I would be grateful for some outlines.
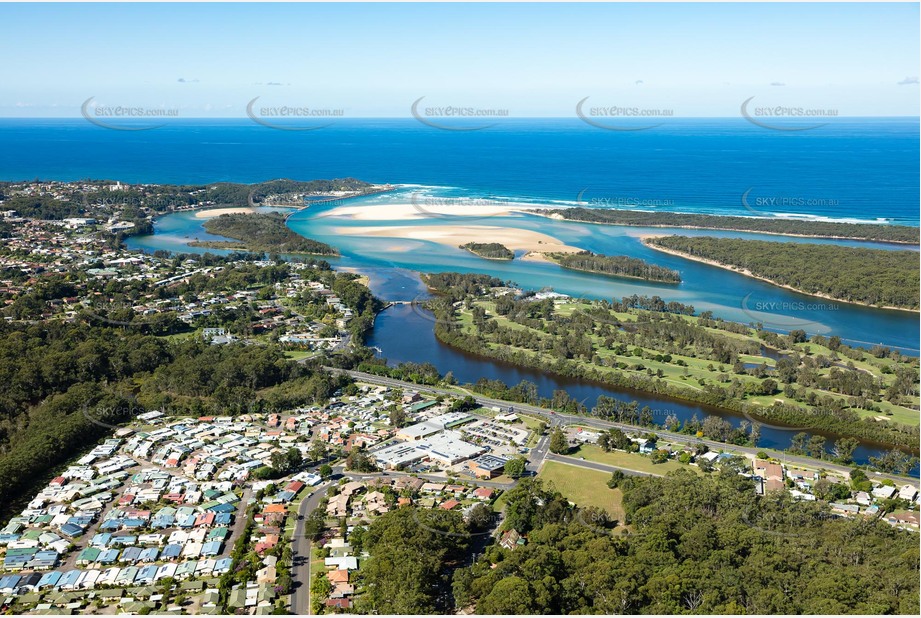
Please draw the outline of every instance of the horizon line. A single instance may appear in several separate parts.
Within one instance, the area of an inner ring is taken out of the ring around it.
[[[439,118],[440,121],[482,121],[487,120],[495,122],[514,120],[556,120],[579,120],[578,115],[554,116],[537,116],[523,115],[521,116],[479,116]],[[611,118],[621,121],[636,121],[690,119],[746,119],[741,115],[694,115],[676,116],[623,116]],[[793,121],[813,121],[823,119],[876,118],[902,118],[921,119],[921,115],[855,115],[813,116],[785,117],[777,119]],[[147,118],[136,117],[125,119],[134,121],[151,120],[174,121],[191,120],[243,120],[252,121],[249,117],[245,116],[186,116],[182,117],[154,116]],[[412,116],[394,115],[390,116],[307,116],[300,118],[291,117],[290,120],[325,119],[333,119],[337,121],[366,119],[371,120],[418,120]],[[81,116],[0,116],[0,120],[87,120]],[[272,119],[281,122],[286,122],[284,118]]]

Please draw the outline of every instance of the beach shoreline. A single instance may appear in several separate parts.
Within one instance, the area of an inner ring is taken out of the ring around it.
[[[195,211],[195,219],[208,219],[217,217],[226,214],[251,214],[257,212],[253,207],[245,206],[239,207],[212,208]]]
[[[619,222],[615,223],[602,221],[589,221],[567,218],[558,213],[537,212],[537,210],[548,210],[548,208],[543,208],[528,212],[528,214],[563,222],[631,228],[648,228],[686,230],[695,230],[742,233],[750,234],[825,240],[842,240],[912,247],[920,243],[914,242],[891,240],[875,240],[845,236],[831,235],[799,234],[790,232],[779,232],[734,228],[711,227],[690,225],[664,224],[639,224]],[[739,215],[720,215],[706,214],[715,218],[737,216]],[[750,217],[754,219],[771,219],[771,217]],[[672,214],[698,214],[676,212]],[[866,222],[870,225],[883,225],[870,222]]]

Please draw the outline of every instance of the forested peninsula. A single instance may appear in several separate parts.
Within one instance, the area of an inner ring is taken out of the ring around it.
[[[645,242],[648,246],[690,259],[723,267],[803,293],[853,303],[884,308],[918,310],[921,271],[918,252],[906,250],[895,251],[821,244],[787,243],[726,238],[673,236],[647,238]]]

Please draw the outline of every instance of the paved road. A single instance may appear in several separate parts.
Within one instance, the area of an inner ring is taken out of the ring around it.
[[[549,453],[549,434],[545,435],[541,435],[536,446],[529,451],[528,456],[527,470],[535,474],[539,472],[542,465]]]
[[[301,502],[299,509],[292,540],[293,563],[292,576],[295,586],[291,595],[292,613],[296,615],[307,615],[311,614],[310,591],[311,578],[310,567],[311,540],[304,533],[304,524],[306,519],[317,506],[325,495],[328,482],[313,488],[311,494]]]
[[[625,431],[638,432],[649,432],[648,428],[583,416],[559,414],[547,409],[536,406],[500,400],[478,395],[473,395],[477,402],[484,407],[512,407],[517,411],[540,416],[546,418],[551,425],[575,424],[598,429],[618,428]],[[365,382],[435,394],[450,395],[457,395],[456,391],[420,385],[357,371],[332,368],[325,368],[330,371],[347,373],[356,379]],[[754,456],[760,451],[769,451],[769,449],[737,446],[702,438],[695,438],[658,429],[654,432],[663,439],[680,443],[703,443],[713,450],[719,450],[729,453]],[[847,476],[852,468],[812,458],[779,453],[787,464],[800,465],[826,469]],[[873,473],[875,479],[889,479],[898,484],[910,483],[917,487],[921,487],[918,478],[878,473]]]
[[[253,492],[252,487],[248,485],[244,488],[235,517],[234,523],[229,537],[224,545],[223,554],[229,557],[236,542],[245,527],[247,520],[247,510],[252,499]]]

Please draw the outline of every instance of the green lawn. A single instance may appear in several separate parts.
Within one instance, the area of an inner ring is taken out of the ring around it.
[[[187,339],[196,335],[195,331],[191,332],[179,333],[161,336],[159,337],[170,341],[178,341]]]
[[[518,417],[529,431],[528,437],[525,446],[529,448],[533,448],[539,440],[541,435],[538,430],[542,424],[546,427],[546,422],[517,412]]]
[[[595,506],[605,510],[612,517],[622,522],[624,518],[621,490],[608,488],[606,484],[611,475],[607,473],[583,468],[553,461],[546,461],[543,466],[538,476],[546,482],[552,482],[555,489],[570,501],[581,507]]]
[[[493,503],[492,506],[494,511],[499,512],[503,511],[505,507],[506,503],[507,491],[501,494]]]
[[[524,425],[526,425],[529,430],[533,431],[537,431],[542,424],[546,426],[546,421],[537,419],[533,417],[519,413],[516,413],[519,418]]]
[[[304,351],[292,350],[285,352],[285,356],[290,359],[296,361],[312,357],[318,355],[318,352],[314,351]]]
[[[575,457],[582,457],[586,460],[641,472],[662,475],[674,470],[685,468],[700,472],[696,466],[688,466],[672,460],[659,464],[654,464],[648,456],[639,454],[613,450],[606,453],[600,447],[593,445],[582,445],[569,454]]]

